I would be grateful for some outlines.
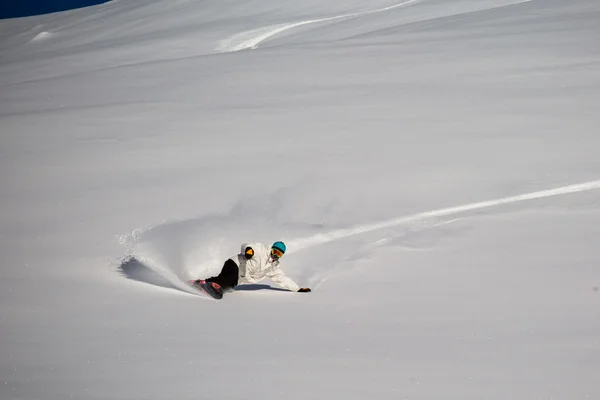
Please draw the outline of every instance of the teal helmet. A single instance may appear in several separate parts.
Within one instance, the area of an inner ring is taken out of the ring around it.
[[[283,242],[279,241],[278,241],[274,243],[273,244],[271,248],[274,249],[276,249],[284,253],[286,252],[286,246]]]

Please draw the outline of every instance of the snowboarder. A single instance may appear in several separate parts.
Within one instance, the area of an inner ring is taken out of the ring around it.
[[[310,288],[302,288],[290,278],[285,275],[279,265],[279,261],[286,251],[286,247],[283,242],[277,241],[269,248],[263,244],[259,243],[246,243],[242,244],[240,253],[226,260],[219,275],[205,280],[197,280],[190,282],[195,286],[199,287],[207,292],[212,296],[219,299],[223,297],[223,292],[229,289],[232,289],[240,283],[256,283],[268,277],[276,284],[281,287],[294,292],[311,292]]]

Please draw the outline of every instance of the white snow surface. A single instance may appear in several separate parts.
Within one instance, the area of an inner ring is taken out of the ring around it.
[[[295,399],[600,400],[600,3],[596,0],[414,0],[410,1],[304,0],[116,0],[95,7],[0,22],[0,399]],[[314,289],[308,294],[276,290],[271,283],[241,286],[217,302],[190,290],[184,280],[214,275],[243,241],[287,242],[282,268],[301,285]]]

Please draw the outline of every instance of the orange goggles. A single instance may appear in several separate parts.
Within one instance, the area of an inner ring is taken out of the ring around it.
[[[274,248],[272,248],[271,251],[271,255],[273,259],[277,259],[281,258],[284,254],[281,250]]]

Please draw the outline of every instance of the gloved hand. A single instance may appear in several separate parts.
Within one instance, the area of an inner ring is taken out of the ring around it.
[[[306,293],[311,292],[311,289],[309,288],[301,288],[297,291],[299,292]]]

